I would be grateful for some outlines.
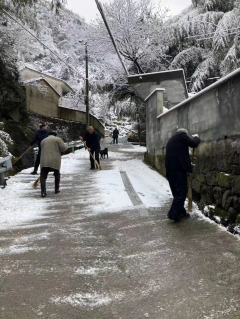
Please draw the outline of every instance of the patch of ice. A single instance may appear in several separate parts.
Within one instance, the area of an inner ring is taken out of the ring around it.
[[[69,304],[74,307],[75,307],[96,308],[110,304],[113,300],[106,295],[101,295],[96,292],[92,294],[90,293],[80,294],[82,293],[73,294],[67,297],[62,297],[52,298],[51,301],[52,302],[56,304],[60,304],[64,303],[65,304]]]

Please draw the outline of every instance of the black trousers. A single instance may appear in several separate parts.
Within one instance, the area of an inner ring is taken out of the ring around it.
[[[118,138],[116,137],[113,138],[113,143],[116,144],[118,144]]]
[[[41,188],[43,192],[45,191],[46,193],[46,182],[49,172],[54,172],[55,180],[55,191],[57,191],[59,190],[60,182],[60,171],[58,170],[47,167],[43,167],[41,170],[41,174],[40,178],[41,184]]]
[[[188,192],[187,171],[172,171],[167,173],[167,177],[169,182],[173,197],[174,197],[172,205],[170,210],[168,214],[169,217],[175,219],[173,218],[178,218],[187,213],[184,207],[184,204],[186,200]]]
[[[41,149],[39,146],[39,149],[35,163],[34,168],[34,172],[37,172],[40,164],[41,153]]]
[[[94,158],[94,155],[96,160],[100,165],[99,153],[100,155],[100,150],[92,150],[91,153],[93,156]],[[90,158],[91,168],[95,168],[95,162],[91,155],[90,154]]]

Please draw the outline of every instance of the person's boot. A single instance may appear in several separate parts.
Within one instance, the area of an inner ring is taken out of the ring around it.
[[[60,186],[60,176],[61,175],[55,177],[55,194],[61,193],[60,192],[60,188],[59,190]]]
[[[35,169],[34,171],[29,174],[33,175],[37,175],[38,173]]]
[[[41,182],[41,194],[42,198],[45,198],[47,196],[46,191],[46,180],[45,182]]]

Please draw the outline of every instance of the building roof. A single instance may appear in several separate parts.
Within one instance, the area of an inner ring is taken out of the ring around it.
[[[39,78],[28,79],[30,80],[25,80],[21,83],[23,83],[23,85],[27,85],[27,84],[41,81],[41,80],[45,82],[59,97],[61,96],[51,84],[43,77],[37,77]]]
[[[187,98],[188,98],[188,93],[184,71],[182,68],[177,70],[171,70],[159,72],[149,73],[144,74],[132,75],[128,77],[128,84],[133,87],[140,97],[144,100],[156,89],[161,89],[161,88],[165,89],[165,95],[170,103],[172,107],[178,104]]]
[[[191,96],[187,99],[181,102],[174,107],[170,109],[165,113],[164,114],[160,114],[157,118],[159,118],[176,109],[194,100],[208,92],[216,88],[220,85],[223,84],[229,80],[240,74],[240,68],[239,68],[225,76],[216,82],[202,90],[195,94]]]
[[[44,76],[44,77],[48,77],[61,82],[65,84],[71,91],[75,92],[75,90],[64,80],[53,76],[48,74],[44,73],[32,68],[25,65],[24,69],[25,68],[28,69],[37,73]]]

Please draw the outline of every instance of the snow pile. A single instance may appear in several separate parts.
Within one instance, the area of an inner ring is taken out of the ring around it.
[[[78,294],[69,295],[71,296],[60,298],[62,297],[52,298],[51,301],[52,303],[59,304],[69,304],[74,307],[95,308],[110,304],[113,300],[107,296],[94,293],[93,294],[89,293],[84,294],[76,293]]]
[[[0,229],[4,229],[11,228],[23,223],[42,218],[43,214],[47,212],[47,203],[41,200],[39,196],[39,191],[33,191],[32,185],[33,177],[29,174],[30,170],[26,170],[21,173],[11,178],[8,182],[8,186],[4,189],[0,189],[1,206],[0,215]],[[23,179],[30,182],[22,182]]]
[[[122,152],[130,152],[130,153],[134,152],[139,153],[143,153],[147,152],[147,151],[146,147],[141,146],[137,145],[133,145],[133,148],[131,148],[121,149]]]
[[[120,171],[125,171],[127,174],[134,188],[145,207],[149,208],[152,207],[160,207],[170,200],[172,196],[169,185],[166,179],[157,172],[148,167],[143,161],[136,159],[131,160],[122,162],[119,160],[116,164],[117,169]]]
[[[0,131],[0,158],[3,157],[5,157],[12,154],[9,153],[8,147],[13,144],[13,140],[11,138],[9,134],[1,130]]]

